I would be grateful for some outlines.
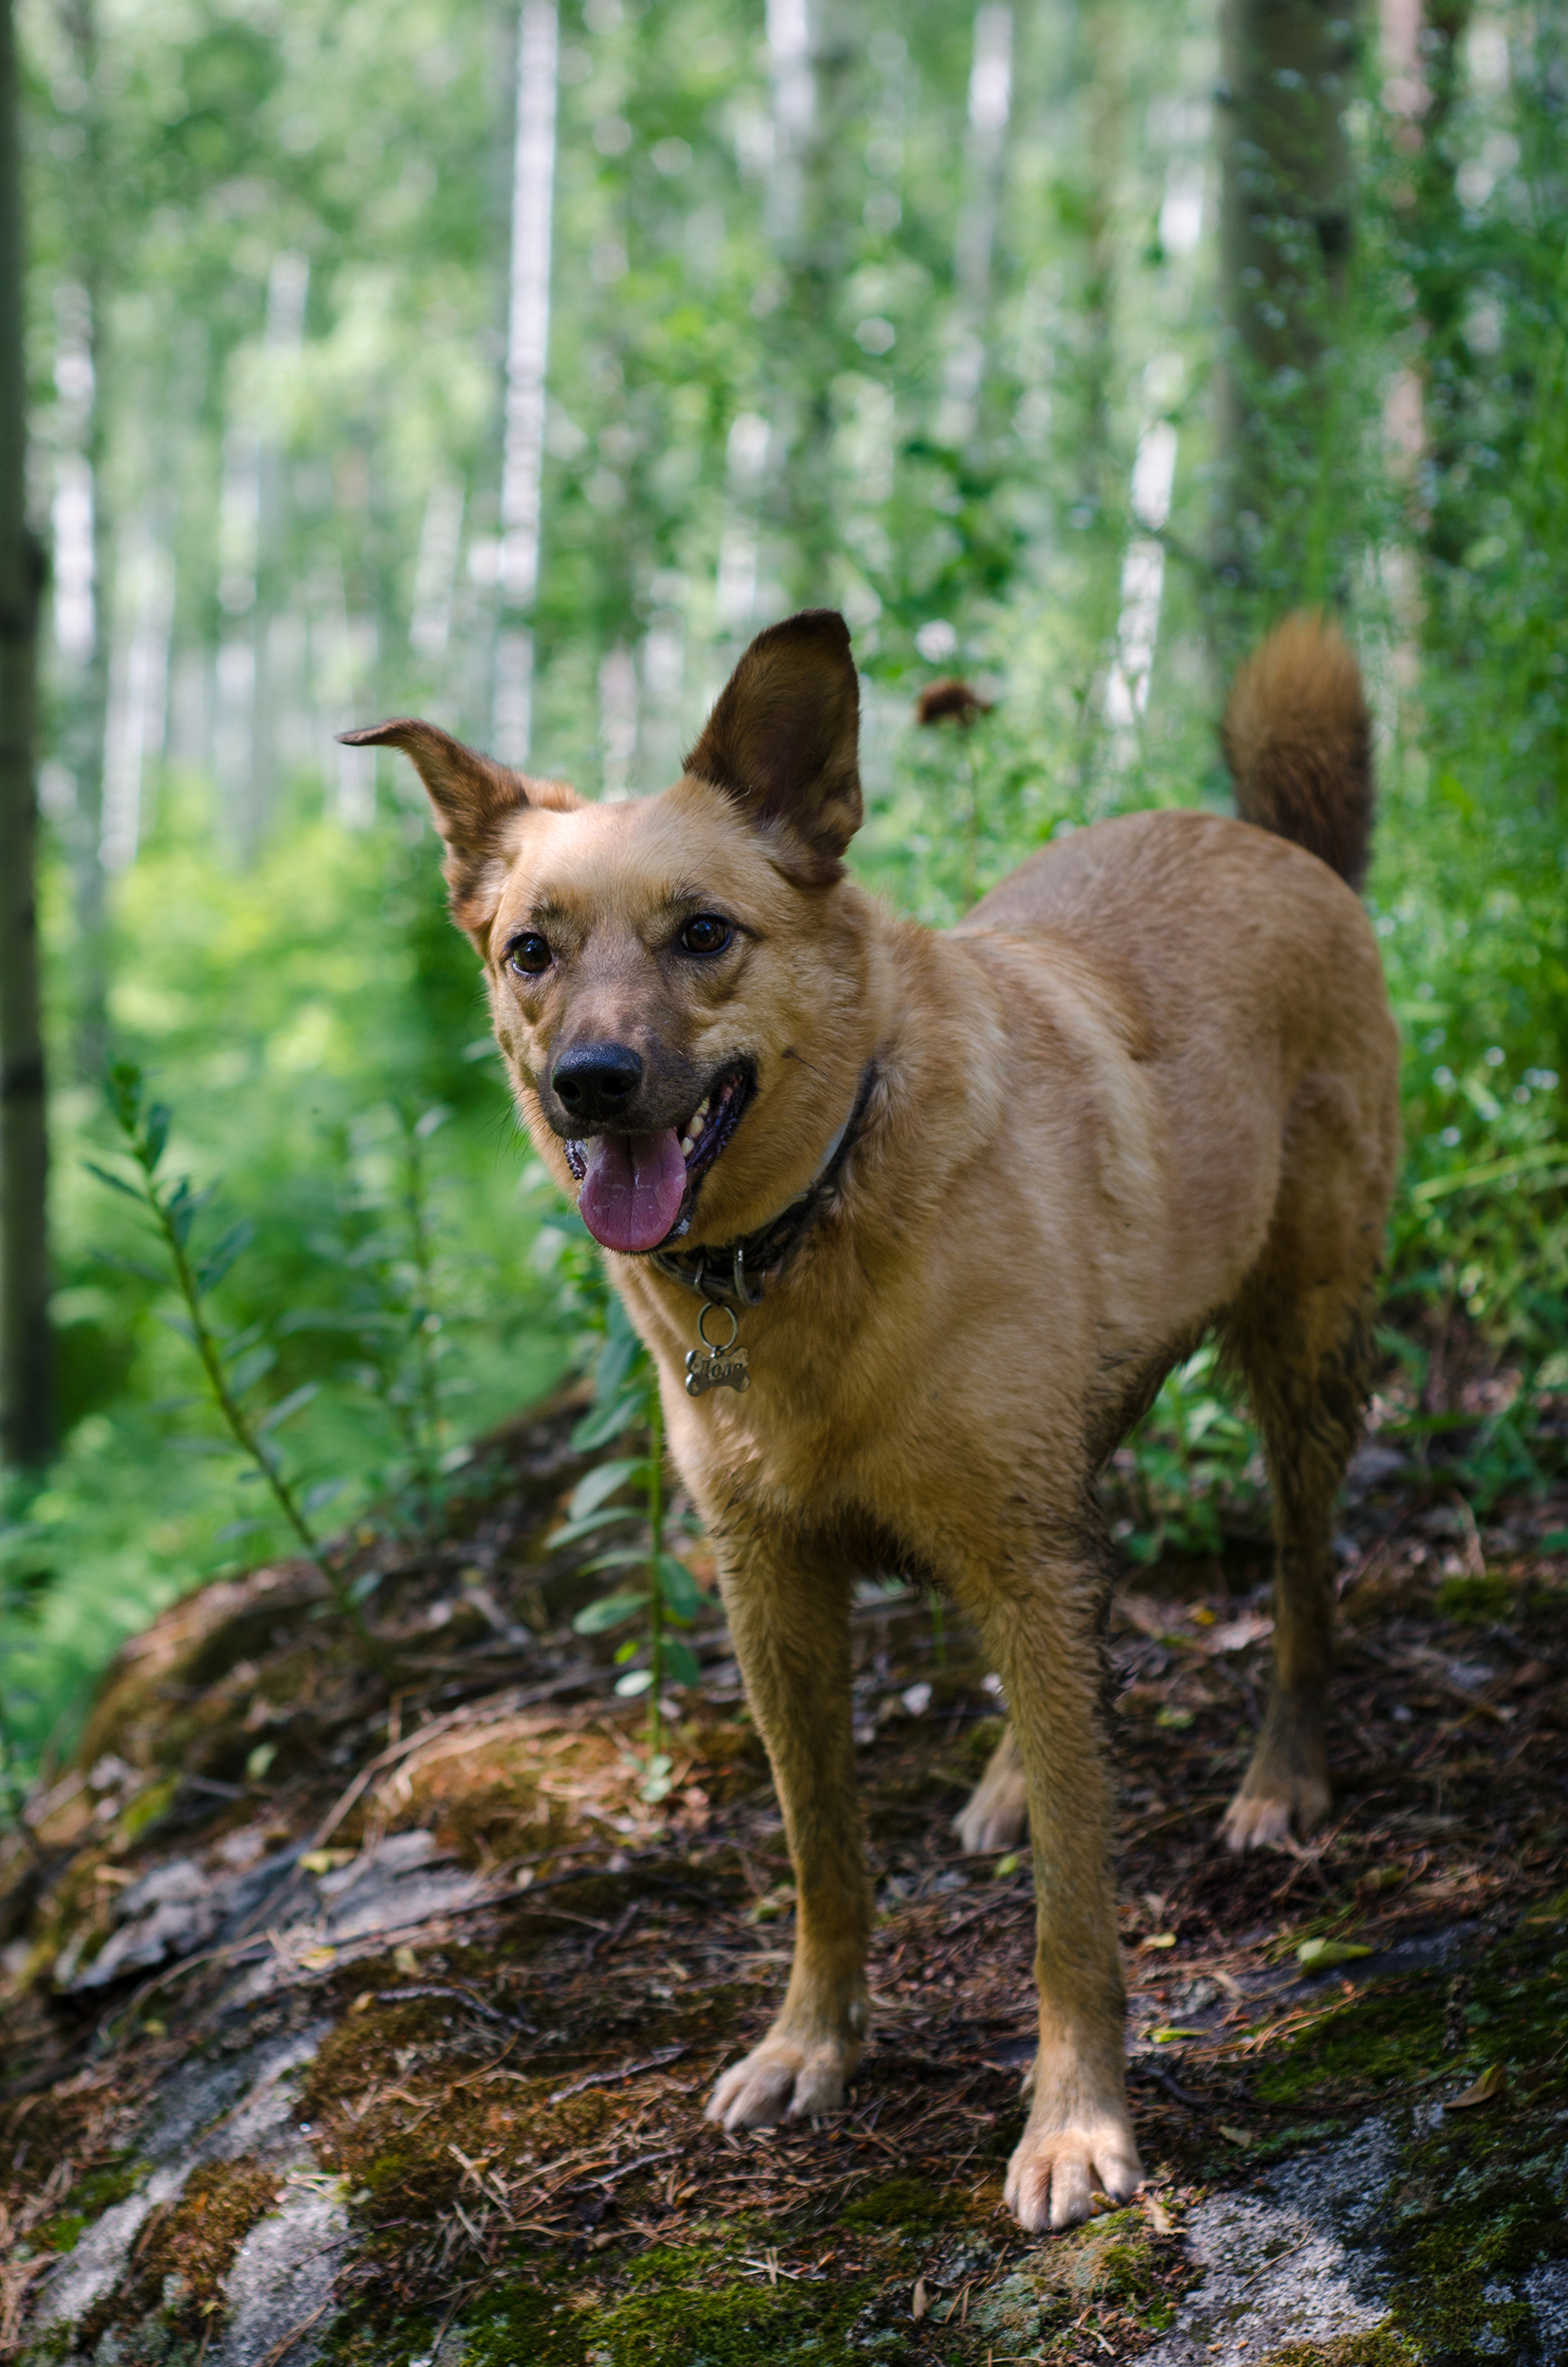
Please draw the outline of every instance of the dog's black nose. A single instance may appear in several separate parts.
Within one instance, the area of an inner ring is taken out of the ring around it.
[[[620,1044],[600,1042],[578,1046],[561,1055],[555,1065],[550,1079],[557,1097],[571,1117],[588,1124],[611,1122],[626,1112],[641,1082],[644,1063],[634,1050]]]

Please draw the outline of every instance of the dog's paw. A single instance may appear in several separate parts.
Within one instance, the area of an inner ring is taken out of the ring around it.
[[[721,2077],[705,2108],[705,2117],[730,2130],[776,2125],[779,2121],[834,2112],[843,2107],[845,2084],[853,2068],[859,2049],[840,2041],[821,2039],[803,2044],[781,2033],[773,2035]]]
[[[1005,1734],[972,1795],[955,1819],[953,1827],[966,1854],[980,1855],[1014,1848],[1026,1838],[1028,1830],[1028,1806],[1024,1771],[1010,1727]]]
[[[1091,2122],[1054,2127],[1031,2122],[1010,2161],[1005,2186],[1005,2201],[1028,2234],[1061,2231],[1089,2217],[1096,2189],[1114,2203],[1128,2200],[1142,2182],[1143,2171],[1130,2125],[1123,2118],[1107,2116]]]
[[[1327,1779],[1307,1771],[1293,1772],[1257,1771],[1250,1773],[1226,1810],[1220,1829],[1232,1853],[1285,1844],[1293,1833],[1303,1839],[1327,1816],[1331,1800]]]

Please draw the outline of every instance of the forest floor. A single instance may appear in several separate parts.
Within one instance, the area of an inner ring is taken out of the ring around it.
[[[644,1801],[640,1708],[616,1700],[610,1646],[570,1632],[584,1583],[546,1540],[585,1466],[559,1406],[506,1433],[433,1550],[362,1531],[343,1550],[348,1574],[382,1569],[377,1622],[401,1664],[394,1695],[357,1662],[307,1566],[280,1563],[191,1595],[118,1656],[75,1759],[0,1847],[0,2357],[169,2367],[635,2367],[1143,2359],[1157,2367],[1396,2367],[1396,2362],[1568,2359],[1568,1497],[1505,1504],[1480,1531],[1461,1497],[1375,1439],[1359,1460],[1345,1518],[1332,1824],[1305,1846],[1233,1860],[1215,1835],[1256,1729],[1268,1642],[1266,1545],[1130,1575],[1114,1611],[1122,1797],[1119,1859],[1132,2099],[1149,2183],[1139,2199],[1051,2242],[1021,2235],[1000,2199],[1031,2041],[1029,1860],[963,1857],[951,1822],[1001,1729],[983,1664],[917,1597],[865,1599],[855,1615],[858,1737],[877,1891],[873,2037],[842,2116],[776,2132],[727,2137],[701,2118],[715,2073],[761,2032],[783,1988],[793,1915],[779,1817],[722,1627],[696,1632],[705,1680],[671,1728],[671,1789]]]

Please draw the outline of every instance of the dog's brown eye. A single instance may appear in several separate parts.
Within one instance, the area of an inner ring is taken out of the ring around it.
[[[678,941],[683,951],[699,955],[711,955],[722,952],[730,943],[733,933],[729,923],[715,915],[697,915],[685,925]]]
[[[547,939],[536,933],[526,933],[513,941],[508,951],[508,964],[515,971],[525,974],[538,974],[548,968],[552,957]]]

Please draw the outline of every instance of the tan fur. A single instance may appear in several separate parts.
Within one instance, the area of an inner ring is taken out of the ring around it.
[[[1370,721],[1357,664],[1337,625],[1318,613],[1303,612],[1286,619],[1239,671],[1232,689],[1221,734],[1241,818],[1306,845],[1357,888],[1363,879],[1369,855],[1374,798]]]
[[[686,776],[661,796],[609,806],[544,807],[524,787],[498,825],[510,862],[482,941],[495,1022],[526,1126],[562,1189],[575,1191],[549,1077],[563,1048],[614,1040],[644,1061],[635,1127],[677,1124],[725,1059],[755,1060],[756,1096],[701,1188],[689,1241],[723,1243],[762,1224],[809,1184],[872,1061],[877,1082],[830,1204],[762,1305],[742,1318],[754,1386],[691,1400],[681,1383],[697,1305],[639,1256],[609,1260],[615,1284],[659,1364],[671,1451],[713,1537],[732,1634],[775,1777],[798,1887],[795,1965],[774,2028],[720,2083],[709,2109],[732,2127],[836,2107],[864,2040],[869,1901],[855,1796],[847,1610],[857,1570],[900,1566],[946,1586],[976,1622],[1015,1724],[964,1825],[971,1847],[1015,1838],[1026,1810],[1036,1868],[1040,2043],[1028,2125],[1008,2169],[1007,2198],[1026,2228],[1062,2227],[1141,2177],[1125,2092],[1104,1642],[1111,1566],[1094,1473],[1174,1360],[1215,1326],[1250,1388],[1270,1453],[1279,1537],[1276,1684],[1257,1753],[1228,1819],[1236,1846],[1309,1824],[1327,1801],[1321,1722],[1328,1649],[1330,1504],[1359,1420],[1367,1318],[1398,1152],[1397,1048],[1372,930],[1348,886],[1287,838],[1211,814],[1166,810],[1098,824],[1034,856],[946,936],[890,917],[837,869],[859,803],[848,643],[812,617],[775,629],[737,674]],[[1311,758],[1310,669],[1263,652],[1234,728],[1243,752],[1277,746],[1269,683],[1287,683],[1289,737],[1329,815],[1344,741],[1340,661],[1322,667],[1321,763]],[[459,792],[401,724],[450,845],[492,810],[488,774]],[[693,910],[726,913],[741,932],[719,963],[683,961],[672,933]],[[549,936],[550,970],[520,978],[506,954],[525,926]]]

